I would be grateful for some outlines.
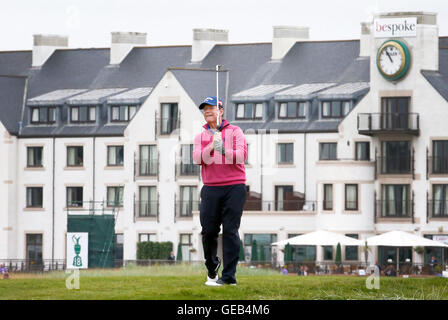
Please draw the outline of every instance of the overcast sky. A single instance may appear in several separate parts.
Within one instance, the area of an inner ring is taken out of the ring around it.
[[[272,42],[272,25],[308,26],[310,30],[310,38],[314,40],[359,39],[360,33],[360,22],[371,20],[374,12],[397,11],[419,11],[434,12],[438,14],[439,35],[448,37],[448,0],[282,0],[76,0],[0,0],[0,50],[28,50],[32,48],[32,34],[57,34],[69,36],[69,48],[110,47],[111,32],[120,31],[147,32],[147,45],[165,45],[192,44],[192,28],[215,28],[229,30],[229,43],[256,42]]]

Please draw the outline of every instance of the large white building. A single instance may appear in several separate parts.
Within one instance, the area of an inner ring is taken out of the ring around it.
[[[198,209],[202,184],[199,167],[191,162],[193,137],[201,131],[204,121],[198,106],[205,97],[216,93],[216,64],[224,66],[219,73],[219,95],[224,101],[226,119],[244,130],[248,142],[247,183],[250,192],[242,218],[240,233],[249,260],[253,239],[259,244],[266,260],[282,262],[283,252],[270,248],[269,243],[319,229],[325,229],[361,239],[396,229],[440,240],[448,234],[448,132],[445,127],[448,117],[448,38],[438,36],[437,14],[422,12],[378,14],[373,22],[361,23],[361,40],[339,41],[311,41],[305,27],[274,27],[272,43],[229,44],[227,30],[194,29],[192,46],[147,47],[146,33],[113,33],[111,47],[95,49],[69,49],[66,36],[35,35],[33,51],[0,52],[0,105],[1,149],[0,259],[37,260],[66,259],[67,212],[92,206],[87,202],[105,202],[108,207],[119,206],[115,228],[117,259],[135,260],[139,241],[172,241],[175,249],[181,243],[184,260],[202,260],[202,250]],[[334,260],[336,249],[331,247],[295,247],[295,261],[319,261]],[[400,261],[424,262],[431,254],[442,260],[443,251],[434,248],[421,256],[410,248],[400,248]],[[384,247],[370,251],[369,262],[384,261],[395,254],[395,248]],[[356,263],[364,259],[360,248],[343,248],[342,261]]]

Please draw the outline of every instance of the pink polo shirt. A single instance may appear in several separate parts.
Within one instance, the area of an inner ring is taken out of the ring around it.
[[[210,186],[221,186],[237,184],[245,184],[246,180],[245,167],[244,163],[247,157],[247,143],[243,131],[237,126],[229,124],[227,120],[223,120],[221,132],[221,137],[223,141],[225,149],[225,155],[220,154],[212,149],[213,143],[213,135],[210,131],[207,123],[203,126],[206,130],[196,136],[194,141],[193,160],[196,164],[201,165],[201,173],[204,184]]]

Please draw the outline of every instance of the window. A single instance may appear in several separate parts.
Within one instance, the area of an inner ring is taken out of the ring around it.
[[[333,189],[333,185],[331,184],[324,184],[324,191],[323,210],[333,210],[333,195],[332,193]]]
[[[41,167],[43,166],[42,162],[43,158],[43,147],[27,147],[27,167]]]
[[[263,115],[263,103],[246,103],[244,104],[237,104],[236,107],[236,119],[262,119]]]
[[[436,217],[447,217],[448,215],[448,185],[446,184],[434,184],[433,187],[433,216]]]
[[[95,122],[96,120],[96,107],[94,106],[73,106],[75,107],[70,107],[70,122],[73,123],[80,123]]]
[[[43,200],[43,188],[41,187],[28,187],[26,188],[27,198],[27,208],[31,208],[35,207],[42,208]]]
[[[339,118],[343,117],[348,114],[349,110],[350,112],[351,102],[349,101],[323,101],[322,104],[322,118]]]
[[[67,149],[67,165],[68,167],[79,166],[83,167],[83,147],[81,146],[68,146]]]
[[[152,176],[157,175],[158,169],[158,156],[157,145],[141,145],[140,148],[139,172],[139,175],[145,175]]]
[[[181,159],[180,174],[183,175],[198,175],[199,173],[199,166],[194,163],[193,160],[193,144],[190,144],[186,145],[182,145],[181,148]]]
[[[119,264],[122,264],[123,257],[124,241],[124,236],[121,232],[120,234],[115,234],[114,237],[115,238],[114,241],[115,246],[114,249],[114,260],[116,261],[120,261]]]
[[[110,207],[122,207],[123,205],[123,191],[124,187],[120,186],[116,187],[107,187],[107,206]]]
[[[56,108],[54,107],[32,107],[31,110],[31,123],[34,124],[48,124],[55,123],[56,121]]]
[[[389,97],[381,99],[382,119],[381,124],[383,129],[408,129],[410,123],[409,118],[410,116],[409,111],[410,97]]]
[[[135,114],[137,110],[137,106],[135,105],[122,105],[118,106],[112,106],[111,109],[111,121],[114,122],[121,122],[130,121],[133,117]]]
[[[356,184],[346,184],[345,187],[345,210],[358,210],[358,185]]]
[[[244,241],[245,250],[251,257],[251,261],[271,261],[272,259],[271,248],[270,244],[277,241],[277,234],[244,234]]]
[[[308,245],[292,245],[292,261],[299,262],[308,262],[315,261],[316,259],[316,246]],[[288,239],[301,235],[302,234],[288,234]]]
[[[331,246],[323,246],[323,251],[324,255],[323,260],[333,260],[333,247]]]
[[[66,192],[66,202],[67,207],[82,207],[83,205],[83,188],[81,187],[67,187]]]
[[[356,152],[355,153],[355,160],[359,160],[368,161],[370,160],[370,142],[356,142],[355,145]]]
[[[411,173],[411,141],[383,141],[382,144],[381,171],[382,174],[402,174]]]
[[[319,146],[319,160],[337,160],[337,143],[320,143]]]
[[[190,248],[192,245],[192,240],[191,242],[192,235],[190,234],[180,234],[180,240],[182,256],[182,260],[185,261],[189,261],[191,260],[190,253]]]
[[[293,148],[294,144],[292,143],[280,143],[278,144],[277,145],[277,163],[280,164],[288,164],[293,163]]]
[[[26,234],[26,258],[28,261],[30,265],[30,267],[35,266],[42,266],[43,261],[42,252],[42,234]]]
[[[279,104],[278,118],[280,119],[285,118],[305,118],[307,102],[284,102]]]
[[[139,236],[139,242],[156,242],[157,238],[157,235],[154,233],[140,233]]]
[[[346,246],[345,249],[345,260],[350,261],[357,261],[358,259],[358,247],[356,246]],[[347,237],[350,237],[355,239],[359,239],[358,235],[356,234],[346,234]]]
[[[441,140],[437,141],[433,141],[433,152],[432,150],[433,155],[432,164],[433,168],[432,173],[439,174],[447,174],[448,172],[448,140]]]
[[[291,206],[291,203],[287,203],[291,201],[292,201],[293,190],[293,186],[275,186],[275,210],[277,211],[281,211],[285,210],[285,207],[288,208]]]
[[[158,210],[158,199],[157,190],[155,186],[141,186],[139,189],[139,217],[153,217],[157,216]]]
[[[382,215],[384,217],[409,217],[410,215],[411,204],[410,197],[410,185],[382,185],[382,205],[381,203]]]
[[[196,186],[181,186],[180,189],[180,216],[192,216],[192,211],[196,211],[199,210],[198,194]]]
[[[108,146],[108,166],[123,166],[124,159],[123,158],[123,151],[124,147],[122,146]]]
[[[176,103],[165,103],[161,104],[161,126],[160,124],[161,129],[160,133],[163,134],[169,134],[173,131],[178,127],[178,104]]]

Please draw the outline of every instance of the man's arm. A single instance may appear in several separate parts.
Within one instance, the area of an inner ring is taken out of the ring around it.
[[[231,136],[229,137],[231,142],[232,148],[226,148],[225,153],[226,163],[244,164],[247,157],[247,145],[245,137],[243,132],[239,127],[233,131]],[[233,137],[235,137],[235,141],[236,147],[233,151]]]

